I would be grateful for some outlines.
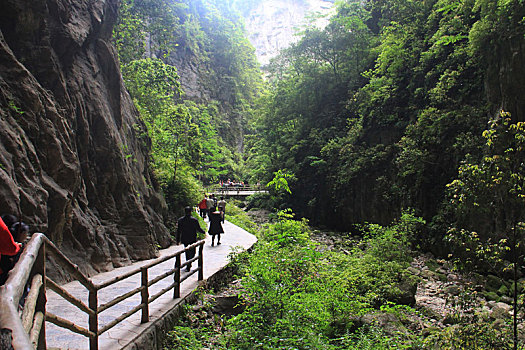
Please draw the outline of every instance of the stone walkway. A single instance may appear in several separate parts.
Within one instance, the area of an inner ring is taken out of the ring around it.
[[[178,304],[188,295],[198,287],[197,272],[181,284],[181,298],[173,299],[173,291],[169,291],[149,305],[150,322],[144,324],[140,323],[141,312],[139,311],[106,332],[99,337],[99,349],[117,350],[125,347],[159,318]],[[228,264],[228,255],[234,247],[251,248],[256,241],[255,236],[240,228],[226,221],[223,225],[225,234],[220,236],[222,245],[211,247],[211,237],[207,236],[203,252],[204,258],[204,279],[208,279]],[[48,349],[89,349],[89,339],[80,335],[46,322],[46,340]],[[71,321],[80,327],[88,328],[88,315],[77,308],[52,291],[48,290],[46,307],[49,312]],[[99,306],[133,289],[137,288],[140,284],[140,273],[127,279],[112,285],[99,291]],[[99,328],[140,304],[140,292],[134,296],[119,303],[99,314]],[[90,277],[97,284],[123,274],[149,262],[149,260],[140,262]],[[72,295],[88,304],[88,291],[79,282],[72,282],[62,286]],[[149,280],[174,267],[174,258],[149,269]],[[149,288],[150,297],[171,284],[174,276],[169,276]],[[161,250],[161,256],[165,256],[182,249],[182,245]],[[187,272],[181,272],[182,278]],[[181,261],[185,262],[184,253]],[[198,266],[195,261],[193,267]]]

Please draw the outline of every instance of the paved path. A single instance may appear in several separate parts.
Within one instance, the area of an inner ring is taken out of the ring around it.
[[[114,350],[121,349],[166,312],[179,303],[181,299],[173,299],[173,291],[169,291],[150,305],[150,323],[140,324],[141,311],[137,312],[99,337],[99,350]],[[226,221],[223,225],[225,234],[220,236],[222,245],[211,247],[211,237],[207,236],[203,252],[204,258],[204,279],[208,278],[228,264],[228,255],[234,247],[250,248],[256,241],[255,237],[246,231]],[[48,349],[89,349],[89,340],[85,337],[46,322],[46,340]],[[72,321],[81,327],[88,328],[88,316],[52,291],[48,289],[46,310],[56,315]],[[140,286],[140,273],[99,291],[99,305]],[[140,293],[106,310],[99,315],[99,327],[103,326],[134,307],[140,304]],[[145,264],[150,261],[141,261],[125,267],[119,268],[90,277],[97,284],[103,282]],[[88,305],[88,292],[79,282],[72,282],[62,286],[70,293]],[[181,298],[187,297],[198,285],[197,272],[181,284]],[[149,270],[149,276],[150,280],[175,266],[173,258]],[[173,280],[172,276],[164,279],[149,288],[150,297],[171,284]],[[168,248],[161,251],[161,256],[165,256],[182,249],[182,245]],[[183,254],[182,262],[186,261]],[[181,272],[183,277],[186,272]]]

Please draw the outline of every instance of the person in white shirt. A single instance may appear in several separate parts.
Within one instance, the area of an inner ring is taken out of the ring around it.
[[[220,199],[218,202],[218,206],[217,204],[220,214],[221,212],[222,223],[224,223],[225,217],[226,202],[224,199],[224,197],[220,197]]]

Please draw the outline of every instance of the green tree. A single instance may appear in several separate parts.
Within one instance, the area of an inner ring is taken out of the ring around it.
[[[243,161],[236,148],[243,143],[238,137],[243,131],[243,121],[250,116],[250,104],[258,92],[260,81],[260,75],[251,45],[244,36],[237,12],[232,10],[231,4],[220,1],[183,0],[169,1],[151,0],[143,1],[125,0],[120,3],[120,12],[114,35],[125,83],[148,129],[148,134],[152,141],[151,154],[152,164],[158,179],[162,185],[170,205],[186,205],[197,192],[198,180],[208,183],[216,181],[222,177],[242,178]],[[205,100],[186,96],[182,89],[176,66],[182,63],[186,65],[199,67],[200,81],[208,86],[196,87],[203,96],[210,96]]]
[[[177,15],[185,6],[175,1],[149,0],[143,0],[139,1],[131,0],[124,0],[120,3],[118,20],[114,28],[113,38],[117,48],[121,64],[125,65],[134,60],[143,59],[146,52],[150,52],[148,57],[162,57],[168,55],[170,51],[175,37],[174,34],[179,29],[179,19]]]
[[[525,122],[512,123],[508,113],[501,112],[499,116],[482,135],[486,139],[487,152],[481,162],[464,162],[459,169],[459,177],[449,185],[451,192],[451,202],[456,208],[456,226],[450,230],[450,238],[462,244],[459,253],[470,257],[473,264],[478,260],[491,263],[497,271],[509,269],[513,272],[514,321],[513,325],[514,339],[514,349],[518,346],[517,322],[518,306],[518,296],[523,286],[518,286],[518,273],[523,269],[524,257],[523,240],[525,236],[525,213],[523,209],[525,204]],[[505,261],[510,261],[510,266],[505,266]]]
[[[277,193],[282,193],[286,192],[290,194],[292,193],[289,187],[288,180],[294,178],[293,174],[287,173],[288,172],[282,170],[278,170],[278,171],[274,173],[274,177],[272,181],[268,182],[266,186],[272,189]]]

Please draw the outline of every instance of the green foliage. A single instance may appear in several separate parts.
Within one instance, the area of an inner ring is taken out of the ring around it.
[[[132,1],[122,1],[119,10],[119,19],[114,29],[113,37],[120,61],[123,64],[127,64],[133,60],[142,58],[145,52],[145,38],[146,40],[145,24],[141,18],[133,11]]]
[[[524,233],[522,225],[525,220],[523,209],[525,202],[525,169],[523,168],[525,159],[525,124],[521,122],[512,123],[507,113],[502,112],[499,118],[493,121],[488,129],[482,133],[486,141],[487,153],[479,163],[466,161],[458,168],[458,178],[449,184],[450,194],[450,202],[455,208],[456,225],[450,232],[450,239],[460,242],[467,254],[475,254],[475,259],[466,260],[472,262],[489,260],[494,263],[503,260],[515,244],[520,241]]]
[[[372,304],[379,306],[396,297],[397,287],[411,259],[407,241],[421,220],[407,213],[393,228],[383,228],[373,224],[367,227],[369,237],[360,248],[353,249],[350,255],[334,252],[320,252],[309,238],[307,222],[295,220],[290,210],[279,212],[276,222],[266,227],[259,236],[259,242],[244,269],[245,276],[241,281],[246,293],[242,294],[248,310],[228,321],[225,334],[229,348],[258,348],[262,349],[287,348],[325,348],[342,349],[354,344],[364,349],[365,339],[370,340],[374,331],[358,335],[353,332],[354,319],[372,310]],[[399,312],[398,308],[389,305],[383,312]],[[410,232],[403,232],[407,227]]]
[[[255,58],[254,49],[246,38],[239,13],[235,9],[231,1],[227,2],[216,0],[207,1],[199,0],[181,0],[187,5],[188,9],[180,14],[181,28],[176,39],[177,47],[177,57],[182,57],[196,67],[200,77],[197,83],[203,85],[200,89],[206,91],[208,103],[217,108],[213,122],[218,134],[231,153],[228,174],[221,176],[224,180],[228,178],[246,179],[243,173],[242,156],[236,154],[239,150],[239,146],[243,143],[240,135],[252,133],[248,125],[252,116],[252,104],[259,94],[262,82],[260,71]]]
[[[21,109],[21,108],[17,106],[13,100],[9,100],[8,103],[8,107],[19,116],[21,116],[26,112]]]
[[[180,308],[181,312],[174,327],[167,333],[162,348],[165,350],[181,350],[192,349],[194,350],[206,348],[215,349],[228,349],[221,343],[219,339],[214,338],[215,333],[221,330],[224,321],[219,317],[209,320],[201,320],[192,313],[190,306],[185,305]],[[206,302],[203,306],[208,309],[210,307]]]
[[[299,41],[280,54],[269,66],[269,85],[267,93],[258,103],[259,117],[253,125],[259,134],[250,137],[248,167],[258,179],[268,182],[276,169],[287,169],[300,180],[289,185],[294,197],[281,197],[275,207],[290,207],[315,222],[347,228],[357,222],[369,221],[387,223],[406,207],[413,207],[427,219],[438,218],[428,244],[440,241],[442,234],[440,219],[447,220],[440,211],[446,198],[446,184],[452,181],[461,160],[468,154],[480,154],[482,142],[479,136],[494,101],[488,101],[484,85],[487,70],[485,56],[496,56],[500,45],[492,35],[498,27],[513,37],[522,33],[522,1],[502,1],[498,2],[467,0],[403,1],[338,1],[335,15],[325,29],[308,27],[303,30]]]
[[[157,54],[158,58],[169,54],[171,44],[174,39],[174,33],[178,26],[178,19],[176,12],[182,8],[180,4],[175,1],[169,2],[158,0],[144,0],[140,1],[130,0],[124,0],[120,2],[118,21],[114,29],[113,36],[121,64],[126,65],[135,60],[142,59],[145,53],[147,44],[150,52]],[[150,40],[146,41],[148,35]]]
[[[489,128],[482,133],[486,141],[487,152],[480,162],[465,161],[458,170],[458,178],[449,184],[451,195],[451,205],[454,206],[456,220],[447,237],[455,244],[455,256],[463,267],[487,269],[491,268],[498,274],[512,271],[514,284],[513,301],[514,312],[513,321],[513,341],[516,349],[518,342],[517,317],[518,298],[523,288],[517,288],[519,274],[522,268],[525,254],[522,243],[525,236],[525,214],[523,210],[525,203],[525,122],[512,123],[509,114],[501,111],[499,117],[492,121]]]
[[[206,183],[214,182],[221,178],[242,179],[243,160],[234,147],[241,143],[234,134],[242,134],[241,118],[249,118],[250,110],[249,102],[257,96],[260,83],[260,73],[254,58],[253,49],[244,36],[236,11],[230,11],[229,6],[219,1],[166,1],[153,0],[141,1],[125,0],[120,3],[119,17],[113,36],[119,55],[125,83],[146,125],[151,144],[151,162],[155,174],[163,189],[169,204],[174,208],[194,203],[200,186],[196,179]],[[178,57],[185,56],[187,61],[196,66],[207,66],[206,77],[209,95],[220,96],[226,100],[211,100],[206,103],[189,101],[182,90],[177,70],[173,63],[174,54]]]
[[[506,51],[506,45],[511,42],[522,39],[525,34],[524,17],[525,19],[525,3],[520,0],[476,0],[474,3],[475,8],[480,12],[480,18],[473,25],[469,34],[469,40],[473,51],[485,58],[485,64],[489,65],[497,62],[501,59],[500,55]]]
[[[328,293],[333,293],[336,287],[335,283],[325,284],[325,277],[316,277],[313,273],[319,255],[312,244],[307,238],[305,222],[291,220],[285,217],[290,213],[281,213],[279,221],[271,226],[262,234],[264,238],[259,244],[255,252],[251,255],[246,278],[242,280],[246,291],[244,297],[249,304],[247,311],[229,321],[228,335],[231,343],[237,348],[244,348],[254,346],[262,349],[294,347],[303,348],[312,346],[322,347],[326,342],[325,336],[316,333],[319,329],[328,328],[334,313],[340,313],[341,307],[357,303],[346,298],[337,301],[335,297],[328,300]],[[300,334],[295,330],[301,329]]]
[[[379,327],[364,327],[354,334],[349,335],[341,339],[341,349],[364,350],[402,349],[418,349],[420,341],[416,339],[409,341],[406,338],[407,335],[397,334],[393,335],[387,334]]]
[[[163,184],[164,193],[171,210],[176,210],[184,206],[198,203],[202,194],[202,185],[197,181],[193,175],[193,170],[187,166],[181,167],[179,165],[177,177],[174,173],[171,178],[167,178]]]
[[[175,207],[194,203],[198,200],[199,186],[193,178],[194,168],[199,164],[202,150],[192,145],[200,140],[200,130],[198,122],[194,120],[189,107],[183,104],[175,104],[175,99],[181,92],[176,68],[165,63],[160,60],[147,58],[132,61],[123,68],[126,85],[138,108],[147,127],[148,133],[152,141],[152,165],[168,199],[169,203]]]
[[[170,107],[174,105],[174,98],[182,93],[180,87],[179,78],[176,67],[169,65],[158,59],[145,58],[132,61],[123,67],[123,74],[125,79],[125,83],[130,93],[137,103],[139,107],[144,107],[144,113],[148,113],[145,119],[148,122],[153,122],[154,116],[169,112]]]
[[[226,213],[226,219],[235,225],[236,225],[255,235],[259,234],[258,233],[258,226],[254,222],[250,220],[249,216],[239,207],[228,202],[228,207]]]
[[[412,260],[410,245],[425,221],[406,211],[392,226],[367,225],[363,227],[365,239],[347,253],[324,250],[311,240],[306,220],[295,220],[290,209],[278,213],[275,221],[265,226],[258,236],[259,240],[251,254],[232,252],[231,261],[239,269],[242,287],[241,302],[245,308],[244,312],[231,318],[217,318],[204,322],[196,315],[187,313],[169,334],[168,349],[193,348],[238,349],[381,349],[389,348],[406,349],[424,348],[421,337],[402,325],[416,313],[410,306],[398,304],[399,286],[408,280],[406,270]],[[374,324],[363,325],[360,320],[363,315],[391,315],[402,331],[387,332]],[[446,335],[440,333],[439,337],[429,338],[428,344],[445,344]],[[243,215],[241,209],[230,207],[229,211],[235,218]],[[487,333],[486,339],[496,333]]]
[[[292,193],[290,189],[288,184],[288,180],[294,178],[294,175],[292,174],[287,173],[287,172],[280,169],[276,172],[274,172],[274,177],[271,181],[267,183],[266,187],[268,187],[272,189],[277,193],[286,192],[290,194]]]
[[[429,348],[437,348],[445,350],[470,349],[497,349],[508,350],[513,349],[512,341],[512,337],[507,327],[500,328],[498,325],[493,325],[485,320],[481,319],[471,323],[463,323],[446,328],[445,330],[432,335],[425,339],[425,345]],[[517,349],[523,349],[521,347]]]
[[[407,212],[403,214],[398,223],[390,227],[384,227],[374,224],[367,225],[363,228],[366,238],[359,247],[354,247],[351,255],[338,257],[343,260],[337,263],[337,267],[346,271],[347,275],[345,279],[357,295],[363,295],[370,304],[376,306],[384,304],[389,300],[398,302],[403,299],[404,288],[407,286],[406,282],[413,283],[404,271],[412,260],[410,245],[424,221]]]

